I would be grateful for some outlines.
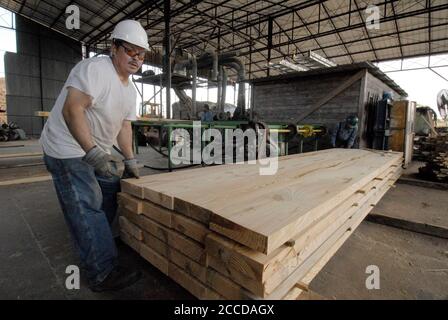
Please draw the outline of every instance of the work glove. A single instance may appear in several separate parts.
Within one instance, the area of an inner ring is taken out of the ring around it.
[[[135,178],[139,179],[139,170],[137,166],[137,160],[135,159],[130,159],[128,160],[124,160],[124,164],[125,166],[124,171],[122,177],[123,179],[132,178],[134,177]]]
[[[113,176],[118,176],[117,166],[116,166],[114,158],[110,155],[103,151],[99,147],[95,146],[89,150],[83,158],[85,162],[94,167],[95,173],[100,176],[107,177],[109,178]]]

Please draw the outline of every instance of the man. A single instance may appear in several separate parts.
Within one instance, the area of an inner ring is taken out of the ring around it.
[[[208,104],[205,104],[204,106],[204,110],[201,116],[201,121],[209,122],[213,121],[213,113],[211,112],[209,107]]]
[[[350,149],[353,148],[358,132],[358,117],[354,115],[349,115],[345,121],[338,123],[337,127],[332,131],[331,138],[331,144],[333,148],[341,148],[341,147]]]
[[[80,256],[81,265],[86,272],[90,288],[94,291],[118,290],[132,284],[140,278],[140,273],[126,269],[117,264],[117,251],[110,227],[115,217],[117,207],[116,196],[121,187],[116,164],[110,154],[111,147],[116,143],[125,157],[124,177],[139,177],[136,161],[133,154],[131,121],[136,119],[136,92],[128,77],[141,68],[148,46],[147,34],[138,21],[126,20],[117,24],[111,36],[112,41],[111,56],[86,59],[78,63],[72,70],[57,99],[41,135],[41,142],[44,152],[44,160],[48,170],[52,175],[57,195],[76,248]]]

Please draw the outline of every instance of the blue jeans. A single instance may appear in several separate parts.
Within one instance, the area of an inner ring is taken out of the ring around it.
[[[120,177],[111,178],[101,177],[95,174],[94,168],[80,158],[62,159],[57,159],[44,154],[44,161],[48,170],[52,175],[54,184],[63,213],[81,261],[81,266],[86,272],[87,277],[91,285],[97,284],[104,280],[117,263],[117,252],[111,229],[111,225],[115,217],[117,209],[117,194],[120,190]]]

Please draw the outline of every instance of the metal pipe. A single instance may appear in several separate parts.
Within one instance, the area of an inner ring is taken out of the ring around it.
[[[227,73],[224,67],[222,67],[222,98],[220,111],[223,112],[224,112],[225,103],[226,99],[226,95],[227,79]]]
[[[228,58],[230,59],[226,59],[226,60],[223,64],[233,68],[238,72],[238,80],[239,84],[238,93],[238,99],[237,106],[240,107],[243,112],[245,111],[245,88],[244,84],[245,76],[245,71],[244,66],[241,61],[237,58]]]
[[[164,55],[164,71],[166,79],[166,118],[169,119],[171,118],[171,95],[170,97],[171,91],[171,63],[170,59],[171,47],[170,36],[171,38],[170,26],[171,8],[171,4],[170,0],[164,0],[164,19],[165,25],[164,46],[165,50]]]
[[[222,95],[222,66],[221,66],[218,73],[217,82],[217,102],[216,107],[217,105],[217,111],[219,111],[221,107]]]
[[[212,75],[212,81],[217,81],[218,71],[218,52],[216,51],[214,51],[212,55],[213,62]]]
[[[192,73],[193,78],[192,89],[192,107],[193,119],[195,119],[197,114],[196,101],[197,81],[197,61],[195,56],[193,54],[191,58],[192,60]]]

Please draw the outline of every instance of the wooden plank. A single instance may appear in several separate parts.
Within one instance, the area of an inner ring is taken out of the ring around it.
[[[196,297],[199,299],[214,300],[225,300],[221,295],[211,288],[202,283],[186,272],[175,264],[170,262],[169,267],[169,271],[168,275],[175,281]]]
[[[412,177],[402,176],[398,181],[398,183],[419,186],[427,188],[429,188],[441,190],[448,190],[448,184],[446,183],[436,182],[418,179],[410,178]]]
[[[221,190],[233,187],[234,191],[236,186],[246,188],[242,190],[250,191],[250,187],[241,182],[251,182],[250,178],[259,174],[259,168],[256,166],[236,163],[227,165],[206,167],[199,169],[184,170],[176,172],[145,176],[137,180],[133,179],[126,180],[127,183],[131,183],[137,186],[149,194],[153,193],[153,195],[147,197],[157,204],[165,207],[169,209],[175,209],[173,204],[175,196],[184,192],[188,194],[192,193],[196,200],[210,201],[213,197],[214,193],[222,194]],[[339,150],[323,150],[318,152],[310,152],[301,155],[302,159],[307,159],[307,163],[312,163],[315,168],[318,163],[324,164],[327,161],[331,161],[335,153],[345,154]],[[300,167],[307,167],[307,164],[295,160],[296,155],[279,157],[279,165],[299,173]],[[196,212],[196,206],[186,211],[178,211],[187,216]],[[216,188],[210,189],[207,184],[219,181],[220,188]],[[165,196],[170,200],[157,202],[160,198]],[[197,197],[202,194],[207,194],[207,197]],[[257,185],[254,180],[253,187]],[[235,176],[232,172],[238,172]],[[291,164],[296,165],[291,168]]]
[[[168,274],[170,278],[171,278],[188,291],[192,294],[199,299],[208,299],[207,287],[199,282],[199,281],[195,279],[173,263],[169,264]]]
[[[299,297],[305,290],[297,286],[295,286],[281,299],[284,300],[297,300]]]
[[[169,233],[168,238],[168,242],[169,246],[174,248],[181,252],[195,261],[204,266],[208,265],[207,264],[207,256],[205,250],[201,245],[196,242],[191,240],[188,238],[174,231]]]
[[[141,242],[136,239],[127,233],[122,230],[120,230],[120,236],[121,240],[137,252],[140,253],[140,250]]]
[[[141,226],[141,219],[142,215],[139,215],[130,210],[119,205],[118,209],[117,211],[119,216],[123,216],[124,217],[128,220],[134,224],[138,226]]]
[[[117,193],[117,198],[118,204],[137,214],[142,214],[143,212],[143,203],[140,199],[136,198],[129,194],[122,192]]]
[[[229,205],[218,203],[209,207],[215,214],[211,217],[210,229],[222,234],[255,250],[268,254],[289,240],[290,235],[299,230],[306,221],[331,210],[335,206],[344,201],[354,192],[387,168],[396,161],[397,157],[383,157],[379,155],[372,155],[365,159],[353,159],[353,161],[345,161],[335,167],[323,169],[319,173],[313,172],[302,178],[297,180],[295,184],[282,184],[278,187],[269,189],[269,194],[253,192],[247,197],[241,197]],[[281,214],[281,219],[272,217],[273,213]],[[295,199],[294,195],[301,195]]]
[[[140,246],[140,255],[159,270],[166,275],[170,274],[169,273],[169,263],[168,259],[167,259],[150,247],[143,243]]]
[[[181,215],[173,213],[172,216],[172,227],[176,230],[190,238],[201,243],[205,243],[205,238],[210,231],[209,229],[202,224],[196,221]]]
[[[174,211],[178,213],[182,214],[199,222],[207,226],[208,226],[210,222],[210,218],[212,213],[210,211],[199,206],[193,206],[188,202],[181,199],[175,199],[174,204]]]
[[[168,244],[155,237],[151,234],[147,232],[142,232],[144,233],[143,238],[144,238],[143,242],[149,247],[154,250],[159,254],[167,259],[169,259],[169,248]]]
[[[163,225],[169,228],[172,226],[172,211],[147,201],[144,201],[143,204],[142,213],[147,217],[158,222]]]
[[[370,213],[366,218],[368,221],[401,229],[437,237],[448,239],[448,229],[443,226],[438,226],[434,224],[429,224],[413,221],[403,219],[377,213]]]
[[[206,265],[206,255],[204,247],[197,242],[191,239],[172,229],[167,228],[153,220],[146,217],[142,215],[140,221],[140,225],[139,225],[144,232],[144,238],[146,233],[152,236],[161,242],[165,243],[169,247],[174,248],[188,257],[202,265]],[[159,248],[163,247],[159,243]],[[148,238],[153,239],[148,236]]]
[[[316,263],[306,275],[299,281],[298,285],[302,286],[302,288],[308,288],[311,282],[317,275],[325,266],[337,251],[343,244],[344,240],[342,238],[337,241],[336,242],[330,250],[320,259],[318,263]],[[396,178],[397,177],[393,177],[391,181],[389,181],[389,186],[390,184],[396,182],[392,180]],[[371,204],[371,205],[376,203],[375,199]],[[382,190],[380,194],[384,194]]]
[[[171,230],[160,224],[155,221],[148,218],[141,214],[139,222],[139,226],[145,231],[149,233],[160,240],[166,243],[168,243],[168,238],[171,231]]]
[[[174,248],[170,248],[169,253],[169,260],[176,265],[181,268],[184,272],[205,284],[207,277],[207,271],[206,267],[201,265],[183,254]]]
[[[41,152],[26,152],[22,153],[14,153],[0,154],[0,159],[16,158],[27,157],[32,157],[43,156],[43,153]]]
[[[6,186],[20,184],[25,184],[39,182],[52,180],[52,176],[50,175],[46,175],[42,176],[32,177],[25,178],[15,179],[3,181],[0,181],[0,186]]]
[[[142,182],[144,181],[138,181],[141,179],[137,179],[131,178],[133,179],[122,179],[121,182],[121,192],[129,194],[141,199],[144,199],[144,190],[140,184],[144,183]]]
[[[225,206],[234,202],[239,199],[244,198],[248,202],[248,198],[243,196],[253,194],[256,198],[257,194],[253,192],[254,188],[258,193],[260,186],[271,186],[281,175],[284,188],[288,188],[288,184],[292,184],[298,180],[301,170],[304,175],[318,169],[328,162],[334,163],[341,160],[348,161],[351,157],[370,156],[382,157],[382,154],[359,150],[331,150],[323,153],[317,152],[310,155],[300,156],[300,161],[298,161],[297,156],[284,159],[280,158],[279,167],[279,172],[273,177],[259,176],[258,166],[254,165],[239,166],[234,164],[232,170],[228,172],[220,170],[217,177],[214,173],[212,176],[206,175],[198,177],[196,174],[188,179],[181,177],[180,181],[174,180],[167,183],[153,184],[145,184],[145,190],[152,188],[154,192],[172,196],[184,201],[189,201],[193,204],[214,212],[214,209],[225,211],[230,215],[235,215],[244,218],[244,215],[238,212],[233,212]],[[207,197],[198,197],[198,194],[207,194]],[[270,201],[280,205],[279,201]],[[235,209],[242,206],[235,204]],[[267,197],[264,193],[262,198],[273,198]],[[258,233],[253,230],[255,237]],[[219,167],[231,167],[231,165]],[[223,188],[227,192],[222,192]],[[251,200],[251,205],[255,202]],[[244,236],[244,227],[242,232]],[[269,188],[265,188],[264,192]]]
[[[260,297],[265,296],[266,289],[274,288],[285,279],[305,260],[337,229],[345,221],[359,210],[359,207],[354,207],[345,213],[338,213],[340,217],[330,214],[320,228],[315,228],[314,233],[301,235],[302,239],[297,239],[298,250],[293,247],[285,248],[285,255],[280,255],[273,268],[269,263],[268,266],[272,269],[267,278],[263,281],[246,271],[254,271],[246,263],[248,260],[241,259],[231,251],[218,247],[208,258],[209,265],[227,277],[231,279],[251,292]],[[359,202],[359,206],[365,204],[369,206],[372,196],[378,194],[379,189],[373,188],[368,195],[364,195],[365,199],[363,202]],[[389,181],[385,179],[378,183],[383,185],[383,189],[387,185]],[[397,178],[397,173],[391,171],[389,176]],[[217,235],[211,235],[206,238],[212,238]],[[219,259],[214,256],[218,252]],[[396,168],[395,170],[401,170]],[[304,249],[302,249],[306,245]]]
[[[289,277],[291,273],[309,257],[321,246],[325,243],[330,236],[339,230],[339,226],[344,225],[345,221],[351,220],[354,215],[362,208],[371,204],[372,198],[376,197],[379,192],[384,189],[384,184],[380,190],[372,190],[367,199],[352,208],[343,214],[339,214],[335,216],[332,216],[323,223],[323,228],[315,229],[317,228],[312,228],[311,232],[299,240],[304,246],[302,249],[298,250],[296,256],[291,259],[286,259],[283,261],[276,267],[275,272],[271,273],[266,279],[264,283],[264,290],[268,293],[278,286],[282,281]],[[388,190],[390,186],[386,186]],[[311,239],[311,241],[307,241],[307,239]]]
[[[121,230],[132,236],[136,239],[140,241],[143,241],[143,233],[141,229],[139,227],[132,223],[127,219],[123,216],[119,216],[119,223]]]
[[[145,191],[150,187],[153,191],[172,196],[196,204],[214,213],[211,219],[210,228],[249,247],[264,253],[272,252],[275,248],[287,241],[289,236],[316,212],[329,211],[330,207],[341,202],[358,188],[374,177],[402,155],[397,153],[373,152],[361,150],[333,150],[325,152],[323,156],[318,152],[310,156],[295,156],[279,162],[279,170],[275,176],[260,176],[256,165],[241,166],[243,173],[238,170],[221,171],[218,179],[204,176],[172,182],[159,185],[145,185]],[[282,219],[273,219],[274,212],[281,212]],[[330,165],[318,165],[318,157],[323,157],[322,164],[330,162]],[[197,197],[203,190],[208,192],[206,197]],[[235,188],[223,188],[223,184],[235,185]],[[300,206],[297,211],[299,199],[292,195],[300,195]],[[202,203],[203,198],[208,202]]]
[[[315,230],[322,230],[333,222],[332,218],[344,213],[351,208],[354,203],[361,204],[367,200],[370,195],[366,196],[365,193],[385,182],[377,181],[372,181],[358,191],[361,192],[353,194],[351,198],[334,209],[334,213],[328,217],[321,223],[319,218],[315,220],[296,236],[291,239],[294,243],[293,247],[284,245],[269,255],[265,255],[248,248],[216,234],[210,234],[206,240],[206,249],[207,253],[218,258],[229,270],[233,270],[243,274],[245,278],[263,281],[276,271],[283,261],[289,258],[294,258],[299,251],[303,249],[306,240],[312,238],[309,236],[310,229],[320,222],[322,227]],[[397,169],[391,168],[388,173]]]
[[[234,262],[233,267],[228,267],[228,264],[223,263],[217,258],[209,254],[207,258],[208,260],[208,266],[212,268],[229,279],[230,279],[247,290],[256,295],[262,295],[264,290],[264,286],[261,280],[256,280],[250,277],[246,276],[244,270],[243,272],[239,272]]]
[[[234,282],[219,273],[211,268],[207,268],[207,285],[221,295],[226,299],[233,300],[252,300],[253,296],[247,291],[242,288]]]
[[[293,247],[285,248],[282,253],[275,257],[273,261],[264,265],[263,275],[254,276],[246,271],[254,271],[246,266],[244,259],[238,259],[231,253],[226,257],[226,251],[219,249],[218,251],[214,250],[208,258],[209,264],[217,270],[256,295],[263,297],[267,289],[276,287],[278,285],[291,274],[293,270],[312,254],[322,243],[350,217],[358,211],[358,207],[353,207],[345,212],[336,212],[326,217],[318,226],[314,226],[307,232],[298,236]],[[365,198],[364,203],[378,192],[374,188]],[[217,253],[221,255],[219,261],[212,255]],[[387,181],[382,182],[384,186]],[[359,205],[364,204],[360,201]]]
[[[339,243],[344,243],[372,208],[375,203],[380,200],[383,195],[387,192],[388,188],[386,186],[370,203],[366,203],[359,211],[356,216],[351,219],[351,223],[344,224],[339,230],[339,232],[334,233],[331,238],[330,238],[303,263],[284,281],[272,292],[265,297],[267,299],[277,300],[282,298],[289,290],[293,286],[309,272],[329,250],[333,248],[334,243],[338,242],[340,238],[344,238]],[[341,236],[339,236],[340,232],[343,232]],[[388,185],[390,186],[392,182]]]

